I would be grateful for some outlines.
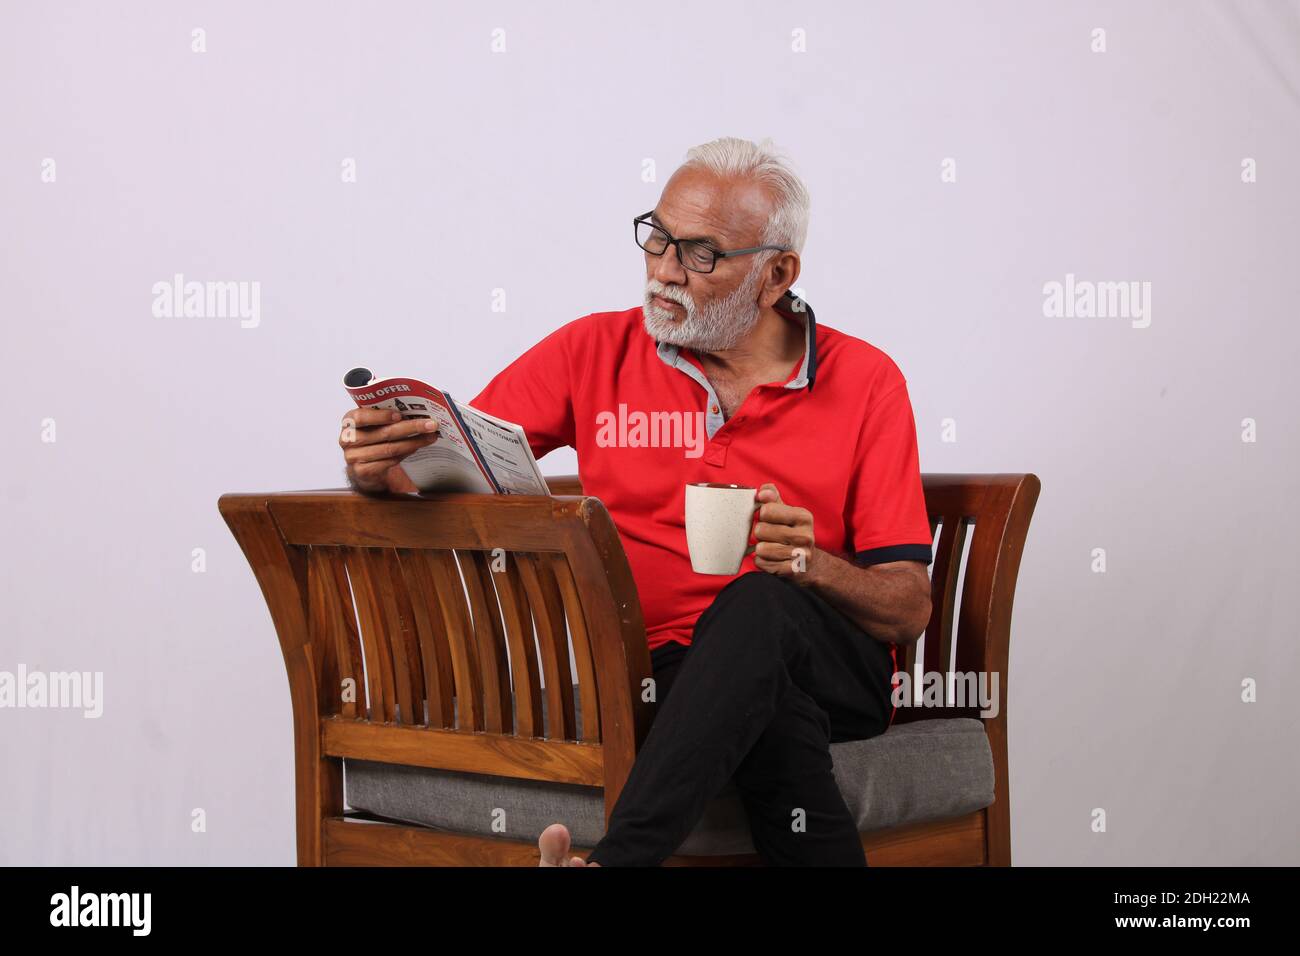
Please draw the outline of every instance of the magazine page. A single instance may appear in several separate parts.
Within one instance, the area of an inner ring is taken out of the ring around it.
[[[527,439],[525,431],[521,426],[495,417],[465,404],[453,402],[479,451],[504,494],[549,495],[550,491],[538,466]]]
[[[439,422],[439,438],[431,444],[411,454],[401,462],[401,467],[420,491],[495,493],[498,489],[462,428],[449,398],[438,389],[417,380],[406,378],[374,379],[368,369],[352,369],[344,379],[344,387],[359,407],[390,408],[399,411],[404,419],[433,418]]]

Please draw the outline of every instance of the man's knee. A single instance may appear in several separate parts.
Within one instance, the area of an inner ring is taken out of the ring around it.
[[[798,779],[812,779],[819,775],[833,772],[833,762],[829,748],[830,727],[828,715],[814,700],[796,687],[792,687],[783,698],[777,712],[738,766],[734,779],[741,792],[750,789],[761,791],[775,783]]]

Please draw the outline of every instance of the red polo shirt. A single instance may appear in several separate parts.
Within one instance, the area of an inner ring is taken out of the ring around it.
[[[804,325],[806,352],[784,380],[755,387],[730,419],[723,420],[717,399],[696,355],[653,340],[644,328],[642,308],[587,315],[558,328],[499,373],[469,404],[524,427],[537,459],[560,446],[575,447],[583,492],[601,499],[617,527],[637,586],[651,650],[673,640],[689,645],[696,620],[732,577],[692,572],[684,528],[684,487],[690,482],[774,483],[783,501],[812,511],[816,546],[868,564],[900,560],[932,561],[932,540],[920,475],[915,425],[904,375],[885,353],[865,341],[816,323],[812,309],[789,291],[775,307],[787,320]],[[746,556],[737,574],[757,570],[752,554]]]

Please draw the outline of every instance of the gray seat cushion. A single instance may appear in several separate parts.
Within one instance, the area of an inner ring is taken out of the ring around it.
[[[895,725],[879,737],[830,744],[835,777],[861,832],[963,815],[990,805],[994,798],[994,775],[991,749],[980,721],[973,718],[930,719]],[[439,829],[535,842],[543,829],[556,821],[566,824],[577,847],[593,847],[604,833],[604,798],[603,789],[345,759],[346,801],[350,807],[392,819]],[[729,781],[707,807],[699,823],[677,851],[684,856],[754,853],[746,812],[734,783]]]

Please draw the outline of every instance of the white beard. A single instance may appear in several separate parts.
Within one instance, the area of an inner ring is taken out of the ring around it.
[[[757,323],[761,311],[755,299],[760,279],[760,261],[756,263],[740,286],[723,300],[710,302],[701,309],[696,306],[689,294],[677,286],[669,287],[652,278],[646,282],[643,309],[645,330],[654,340],[703,352],[714,352],[734,348],[747,337]],[[671,312],[656,305],[653,300],[655,293],[686,308],[686,317],[680,320]]]

